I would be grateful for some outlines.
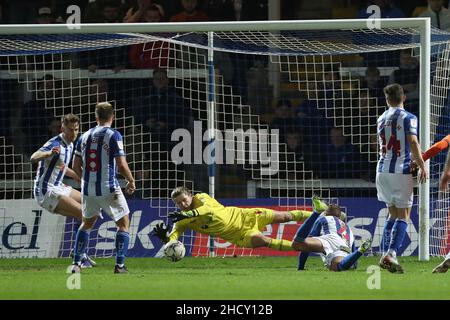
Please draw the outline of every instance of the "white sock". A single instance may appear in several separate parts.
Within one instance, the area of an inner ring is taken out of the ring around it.
[[[389,254],[394,258],[396,258],[396,251],[392,249],[389,249],[387,254]]]

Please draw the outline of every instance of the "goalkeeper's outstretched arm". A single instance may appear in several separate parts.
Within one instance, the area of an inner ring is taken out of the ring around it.
[[[427,150],[422,154],[423,160],[425,161],[432,158],[442,151],[448,148],[450,144],[450,135],[448,135],[438,142],[434,144]]]
[[[449,149],[446,160],[444,169],[440,180],[440,184],[439,187],[441,191],[445,191],[447,189],[449,181],[450,181],[450,149]]]
[[[156,225],[153,229],[152,235],[158,237],[162,242],[166,243],[172,240],[178,240],[179,236],[181,236],[184,232],[186,228],[185,226],[181,226],[176,224],[174,225],[172,230],[169,235],[169,225],[165,226],[164,227],[164,223],[161,223]]]

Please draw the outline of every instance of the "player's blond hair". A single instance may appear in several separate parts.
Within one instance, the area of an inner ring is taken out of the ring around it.
[[[174,199],[181,195],[192,195],[192,192],[187,188],[183,186],[179,186],[181,187],[176,187],[171,193],[171,198]]]
[[[96,105],[96,107],[95,114],[98,120],[103,121],[110,121],[114,114],[114,109],[112,105],[108,102],[101,102]]]
[[[62,116],[61,120],[61,124],[65,126],[69,125],[69,123],[80,123],[79,117],[78,116],[71,113],[70,113],[63,116]]]

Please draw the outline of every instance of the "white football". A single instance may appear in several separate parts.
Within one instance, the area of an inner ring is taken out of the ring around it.
[[[164,245],[164,251],[165,257],[169,260],[173,262],[176,262],[182,259],[185,255],[185,247],[182,242],[181,242],[177,240],[172,240],[170,241]]]

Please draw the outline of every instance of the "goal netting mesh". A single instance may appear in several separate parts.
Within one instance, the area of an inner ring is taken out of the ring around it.
[[[336,30],[215,32],[213,39],[213,63],[208,62],[208,34],[199,32],[161,33],[0,35],[0,93],[1,97],[0,150],[0,230],[2,234],[1,257],[67,257],[72,246],[79,222],[44,211],[31,198],[35,169],[29,161],[30,155],[59,131],[59,117],[70,112],[80,116],[82,133],[95,125],[94,107],[97,102],[110,101],[116,108],[115,127],[123,134],[128,163],[137,180],[137,192],[129,201],[131,209],[131,239],[129,256],[160,256],[161,242],[150,235],[152,228],[161,221],[167,223],[167,213],[175,208],[169,197],[173,188],[183,185],[197,192],[208,192],[210,175],[215,176],[215,196],[225,204],[246,207],[269,207],[280,210],[310,208],[310,196],[317,194],[348,209],[348,218],[357,238],[373,236],[374,253],[378,252],[386,210],[376,199],[374,180],[377,156],[376,119],[386,108],[382,92],[383,86],[393,81],[401,83],[407,92],[406,109],[419,116],[419,31],[411,28],[383,29],[354,29]],[[433,29],[431,60],[431,142],[438,141],[449,132],[449,34]],[[449,194],[438,192],[438,180],[445,158],[444,152],[431,160],[430,221],[430,254],[445,255],[449,245]],[[188,232],[181,238],[192,256],[210,255],[212,251],[221,256],[287,254],[264,249],[255,250],[239,248],[219,239]],[[92,230],[88,251],[93,256],[111,256],[114,252],[115,224],[105,215]],[[403,248],[403,254],[417,254],[418,235],[417,200],[408,231],[409,241]],[[268,227],[262,231],[269,236],[291,239],[298,225],[292,222]],[[208,134],[208,119],[214,123],[214,135]],[[66,179],[64,183],[78,187],[72,180]]]

